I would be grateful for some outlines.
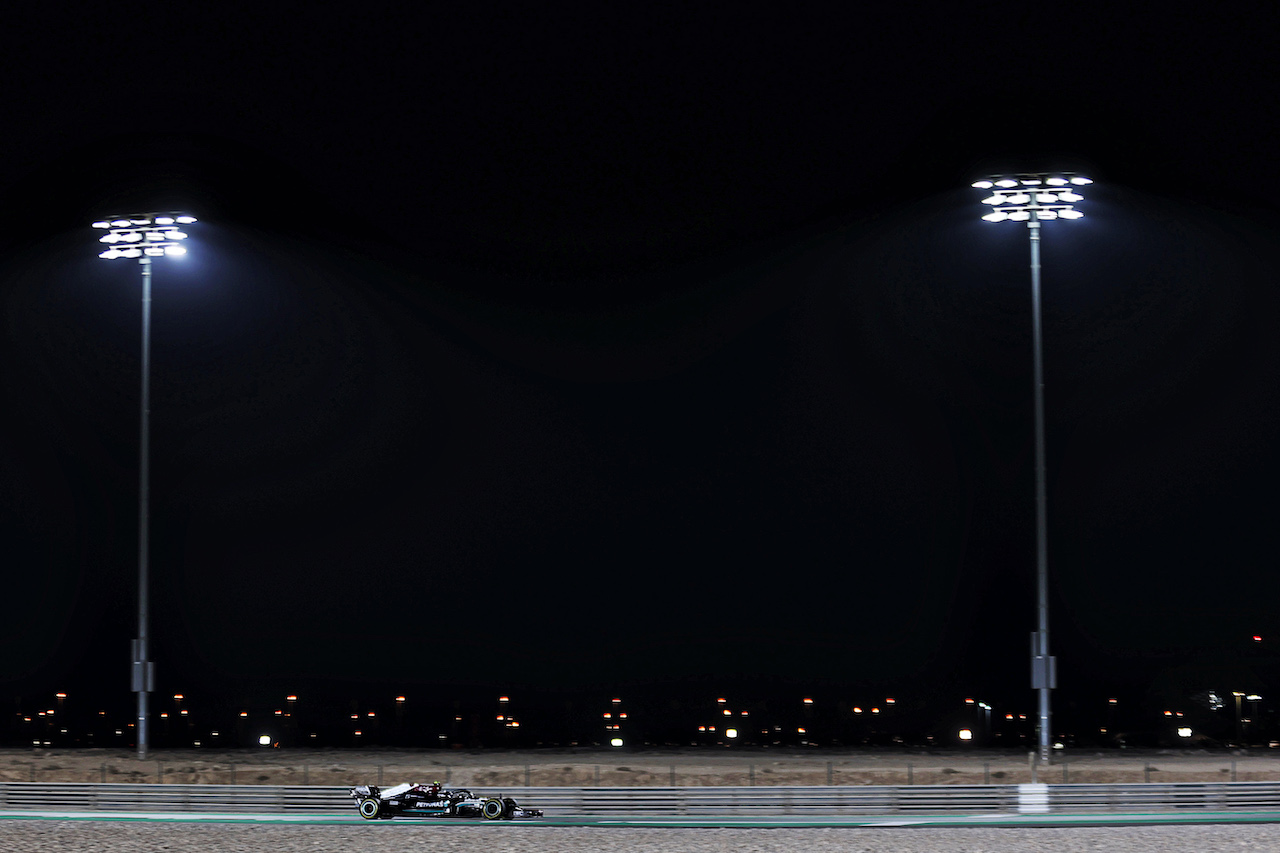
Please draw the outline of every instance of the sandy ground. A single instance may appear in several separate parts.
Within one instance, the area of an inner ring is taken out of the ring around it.
[[[236,751],[178,750],[154,751],[147,760],[138,760],[134,751],[103,749],[0,750],[0,781],[301,785],[338,785],[436,781],[457,786],[621,786],[1009,784],[1033,781],[1028,754],[995,753],[780,751],[531,751],[527,752],[399,750],[366,751],[269,749]],[[1056,754],[1053,765],[1037,767],[1037,781],[1083,783],[1280,781],[1280,750],[1248,753],[1169,751]]]

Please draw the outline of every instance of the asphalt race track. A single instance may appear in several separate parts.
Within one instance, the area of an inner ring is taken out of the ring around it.
[[[187,813],[24,811],[0,811],[0,820],[31,820],[227,824],[349,825],[421,827],[426,826],[461,826],[559,828],[765,829],[925,827],[1053,827],[1218,824],[1280,824],[1280,811],[1123,814],[1112,813],[1059,815],[994,813],[983,815],[939,815],[904,818],[900,816],[785,816],[767,815],[745,816],[645,816],[624,818],[579,816],[542,818],[504,822],[475,820],[407,818],[370,822],[354,814],[310,814],[300,815]]]
[[[874,851],[881,853],[1003,853],[1009,851],[1056,853],[1194,853],[1209,849],[1276,851],[1280,844],[1280,813],[1198,815],[1196,821],[1213,820],[1212,824],[1190,823],[1181,815],[1115,815],[1069,818],[997,815],[956,818],[824,820],[820,823],[772,818],[691,821],[678,827],[670,819],[594,820],[584,819],[494,823],[405,820],[366,822],[354,816],[171,815],[5,812],[0,813],[0,851],[49,851],[90,850],[114,853],[163,850],[178,853],[213,850],[297,853],[330,850],[388,853],[427,848],[434,853],[481,850],[494,853],[624,853],[719,853],[726,850],[767,853],[800,850],[815,853]]]

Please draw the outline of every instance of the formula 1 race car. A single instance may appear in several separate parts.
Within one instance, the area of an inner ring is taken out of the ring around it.
[[[544,816],[541,810],[522,808],[512,798],[499,796],[479,797],[464,789],[444,789],[439,783],[423,784],[403,783],[386,789],[364,785],[351,788],[349,793],[357,802],[360,815],[367,820],[389,819],[396,815],[430,817],[482,818],[488,820],[509,820],[515,818],[534,818]]]

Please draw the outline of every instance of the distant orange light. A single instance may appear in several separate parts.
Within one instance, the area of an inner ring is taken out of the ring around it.
[[[1256,642],[1261,642],[1262,640],[1262,636],[1258,635],[1253,635],[1253,640]]]
[[[183,694],[174,694],[173,699],[177,700],[181,700],[185,698]]]
[[[297,700],[297,696],[295,695],[287,695],[286,697],[286,701],[291,702],[296,702]]]
[[[619,704],[623,701],[619,698],[614,698],[611,700],[613,704]]]
[[[407,700],[405,696],[397,696],[394,700],[398,703],[403,703]]]
[[[802,700],[803,704],[810,705],[814,704],[814,700],[811,698],[806,697]]]
[[[497,698],[500,703],[507,703],[510,701],[508,696],[501,696]]]
[[[885,703],[889,705],[896,704],[896,699],[892,698],[886,698]]]
[[[241,717],[246,717],[248,716],[247,712],[243,711],[238,715]]]
[[[56,698],[61,699],[65,699],[68,695],[65,693],[60,692],[55,694]]]
[[[797,728],[797,733],[801,734],[805,734],[806,732],[805,728],[801,727]]]

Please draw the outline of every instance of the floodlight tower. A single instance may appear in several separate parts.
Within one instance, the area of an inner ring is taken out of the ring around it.
[[[179,227],[197,221],[194,217],[173,213],[144,213],[121,216],[95,222],[92,227],[108,230],[99,240],[109,247],[98,256],[110,260],[121,258],[138,259],[142,273],[142,327],[139,480],[138,609],[138,636],[132,644],[131,690],[137,694],[137,754],[140,759],[146,759],[149,742],[148,717],[148,694],[155,689],[154,663],[150,661],[148,597],[149,573],[149,455],[151,264],[156,257],[185,255],[187,249],[180,243],[188,237]]]
[[[982,219],[991,222],[1014,221],[1027,223],[1030,243],[1033,327],[1033,368],[1035,431],[1035,461],[1037,629],[1031,636],[1031,687],[1038,692],[1038,750],[1040,761],[1048,763],[1051,757],[1051,726],[1050,691],[1057,686],[1056,660],[1049,651],[1046,479],[1041,328],[1040,223],[1045,220],[1082,218],[1083,214],[1072,206],[1083,199],[1075,189],[1092,183],[1091,179],[1073,173],[1047,172],[997,176],[974,182],[972,187],[993,192],[982,202],[993,207]]]

